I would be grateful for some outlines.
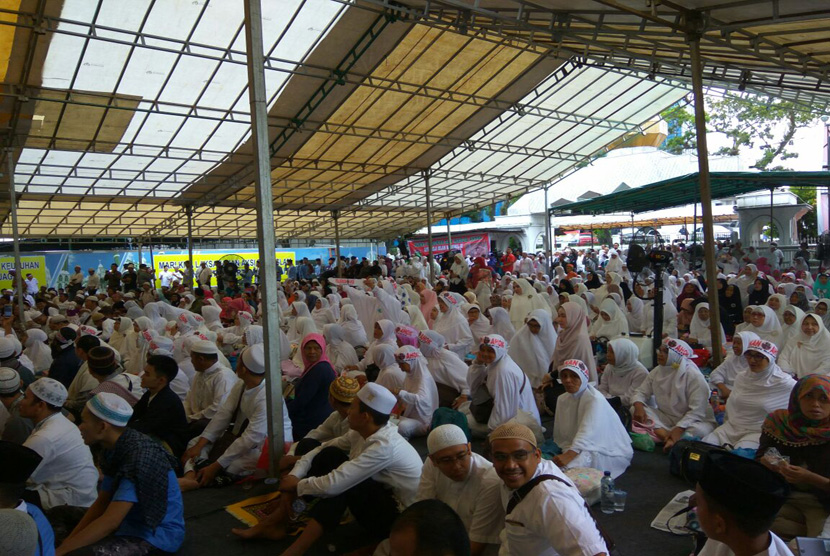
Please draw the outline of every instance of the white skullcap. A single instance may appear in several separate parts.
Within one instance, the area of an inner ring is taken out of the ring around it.
[[[465,445],[469,442],[463,430],[455,424],[444,424],[433,429],[429,434],[427,439],[428,453],[433,454],[441,450],[452,446]]]
[[[63,384],[56,380],[48,377],[43,377],[33,382],[29,387],[33,394],[41,400],[51,405],[58,407],[62,407],[66,401],[68,395],[67,390]]]
[[[166,349],[160,348],[158,348],[151,351],[151,355],[157,355],[166,356],[172,358],[173,358],[173,352]]]
[[[17,371],[13,369],[5,367],[0,367],[0,394],[12,394],[20,391],[21,387],[20,377]]]
[[[260,375],[265,374],[265,367],[264,344],[257,344],[246,347],[241,354],[241,358],[246,369],[247,369],[254,374]]]
[[[194,353],[210,355],[218,355],[219,351],[217,345],[213,342],[205,340],[201,340],[193,344],[191,348],[191,353]]]
[[[387,388],[372,382],[368,383],[358,392],[357,397],[368,407],[382,414],[389,415],[392,411],[397,403],[397,399]]]
[[[13,356],[15,353],[15,345],[9,337],[0,337],[0,359],[6,359]]]
[[[93,415],[106,422],[118,427],[125,427],[133,413],[133,409],[127,401],[117,394],[103,392],[95,395],[87,402],[86,406]]]

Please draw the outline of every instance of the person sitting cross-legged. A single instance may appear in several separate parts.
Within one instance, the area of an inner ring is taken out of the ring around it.
[[[102,464],[103,481],[96,500],[72,532],[57,549],[56,556],[96,556],[110,554],[142,556],[160,552],[176,552],[183,544],[185,531],[182,499],[173,468],[175,461],[160,445],[145,435],[126,426],[134,411],[123,398],[111,393],[99,393],[89,400],[83,410],[80,430],[86,444],[103,447]]]
[[[392,525],[400,510],[414,501],[423,464],[417,452],[398,432],[396,427],[389,422],[389,416],[398,401],[385,387],[369,382],[358,393],[349,410],[348,417],[351,429],[349,433],[326,443],[307,454],[297,462],[290,474],[281,480],[280,487],[282,504],[258,524],[239,536],[283,539],[288,533],[288,523],[293,504],[298,498],[309,505],[307,526],[282,556],[296,556],[304,554],[324,533],[337,527],[347,507],[359,524],[379,539],[388,537]]]

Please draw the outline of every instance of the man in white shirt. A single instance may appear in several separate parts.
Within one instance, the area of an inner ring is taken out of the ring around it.
[[[762,464],[722,450],[707,453],[696,489],[697,512],[700,526],[709,538],[699,556],[732,556],[736,553],[757,556],[793,556],[784,541],[769,530],[776,516],[789,497],[790,489],[785,479],[780,475],[766,468]]]
[[[351,431],[347,434],[325,443],[303,457],[280,483],[282,505],[254,527],[246,530],[233,529],[234,533],[245,538],[264,537],[282,540],[288,533],[288,517],[295,501],[304,503],[317,499],[310,511],[306,527],[284,554],[303,555],[327,531],[337,528],[346,508],[364,528],[379,539],[387,537],[399,511],[414,502],[423,463],[416,450],[398,433],[397,428],[389,422],[389,416],[398,400],[389,390],[375,383],[368,383],[358,393],[349,410],[348,417]]]
[[[26,293],[33,296],[39,293],[39,284],[37,280],[32,273],[27,273],[24,281],[26,286]]]
[[[771,254],[768,262],[772,270],[779,270],[783,269],[784,255],[782,251],[778,248],[778,244],[773,241],[770,245],[770,252]]]
[[[500,488],[501,500],[505,508],[505,525],[501,535],[500,556],[551,556],[577,554],[586,555],[607,555],[609,550],[576,486],[553,462],[542,459],[533,433],[529,428],[511,420],[495,429],[489,436],[494,467],[503,484]]]
[[[23,445],[38,453],[43,459],[29,480],[30,496],[34,496],[41,507],[47,509],[62,505],[89,507],[97,497],[98,472],[89,449],[84,443],[78,428],[60,412],[67,397],[66,388],[56,380],[49,378],[40,378],[29,386],[20,405],[20,416],[33,420],[35,428]]]
[[[95,269],[91,268],[88,271],[88,275],[86,284],[86,288],[88,295],[96,295],[100,287],[100,277],[96,274]]]
[[[184,403],[185,411],[190,424],[189,437],[193,438],[200,435],[225,401],[230,391],[237,382],[237,378],[231,370],[223,366],[219,360],[219,350],[215,343],[207,340],[202,340],[193,344],[191,351],[191,361],[196,373],[192,380],[191,386]]]
[[[210,268],[209,269],[206,262],[202,262],[199,269],[197,277],[197,281],[199,285],[206,289],[210,289],[211,280],[212,276],[212,272]]]
[[[182,458],[185,474],[179,481],[183,492],[211,485],[220,473],[235,478],[248,475],[254,471],[267,435],[267,415],[264,352],[264,344],[257,344],[242,351],[237,364],[237,375],[239,379],[233,386],[224,402],[199,437],[192,440]],[[229,432],[235,439],[223,451],[220,439]],[[290,442],[291,425],[289,420],[283,425],[287,435],[286,442]],[[215,445],[220,450],[212,450]],[[284,411],[283,418],[287,419]]]
[[[81,266],[76,265],[74,269],[76,271],[70,277],[67,287],[70,297],[74,297],[81,288],[83,284],[84,279],[84,275],[81,271]]]

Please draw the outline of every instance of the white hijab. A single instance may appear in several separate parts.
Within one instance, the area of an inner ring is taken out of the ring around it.
[[[516,332],[510,319],[509,313],[503,307],[490,307],[489,312],[492,323],[492,333],[497,334],[505,339],[509,344]]]
[[[354,347],[362,346],[367,347],[369,343],[365,329],[358,317],[355,307],[350,304],[342,305],[339,323],[344,330],[344,340]]]
[[[342,372],[348,366],[354,366],[358,365],[358,357],[353,346],[345,340],[345,331],[341,325],[335,324],[324,325],[323,332],[326,343],[326,355],[337,372]]]
[[[534,310],[528,317],[528,322],[533,321],[539,324],[540,330],[538,334],[533,334],[527,324],[523,325],[515,334],[509,345],[508,353],[511,357],[527,376],[533,388],[537,388],[548,371],[556,345],[557,335],[552,323],[550,314],[543,310]]]
[[[696,308],[690,326],[690,336],[697,339],[699,343],[705,346],[711,346],[711,334],[710,327],[712,322],[711,313],[709,318],[705,320],[701,318],[700,313],[701,309],[709,309],[709,303],[699,303]],[[723,327],[717,319],[716,322],[720,330],[720,339],[722,347],[726,342],[726,338]]]
[[[759,338],[769,341],[775,344],[780,348],[780,344],[782,340],[782,329],[777,316],[773,309],[768,306],[765,305],[761,306],[753,306],[753,313],[758,312],[764,313],[764,322],[759,328],[750,323],[744,330],[753,332],[759,336]]]
[[[781,355],[782,365],[785,365],[784,370],[795,374],[799,379],[809,374],[828,374],[824,372],[830,368],[830,333],[825,326],[820,316],[812,313],[802,318],[810,317],[817,322],[819,330],[812,336],[808,336],[801,331],[800,322],[797,334],[794,335],[790,344]]]
[[[628,321],[629,331],[640,333],[646,331],[646,320],[644,312],[644,301],[634,295],[632,295],[627,302],[630,306],[630,310],[627,308],[626,316]]]
[[[592,327],[591,335],[598,338],[603,337],[610,339],[615,339],[619,337],[628,335],[628,321],[617,303],[610,294],[600,305],[600,315]],[[603,312],[611,318],[607,322],[602,316]]]
[[[23,352],[30,360],[33,366],[32,371],[39,373],[50,368],[53,360],[51,350],[47,344],[48,338],[45,332],[40,329],[35,328],[26,330],[26,337],[25,348]]]
[[[426,358],[428,367],[436,382],[453,387],[460,391],[467,388],[468,365],[455,353],[445,348],[445,338],[435,331],[425,331],[419,335],[419,348]]]

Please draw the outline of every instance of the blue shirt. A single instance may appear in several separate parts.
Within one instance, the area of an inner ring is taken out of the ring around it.
[[[129,536],[141,538],[160,550],[168,552],[176,552],[181,546],[185,537],[185,528],[182,497],[175,473],[171,469],[168,473],[167,510],[162,522],[153,530],[145,523],[137,495],[135,483],[129,479],[123,478],[117,482],[111,477],[105,475],[102,485],[102,491],[112,493],[112,501],[120,501],[134,503],[132,507],[114,534],[118,536]]]
[[[38,546],[34,556],[55,556],[55,539],[53,530],[51,525],[41,510],[37,506],[30,504],[26,504],[25,512],[35,521],[38,532]]]
[[[288,268],[287,275],[289,279],[293,281],[297,279],[297,274],[298,270],[296,266],[291,266],[289,267]]]

